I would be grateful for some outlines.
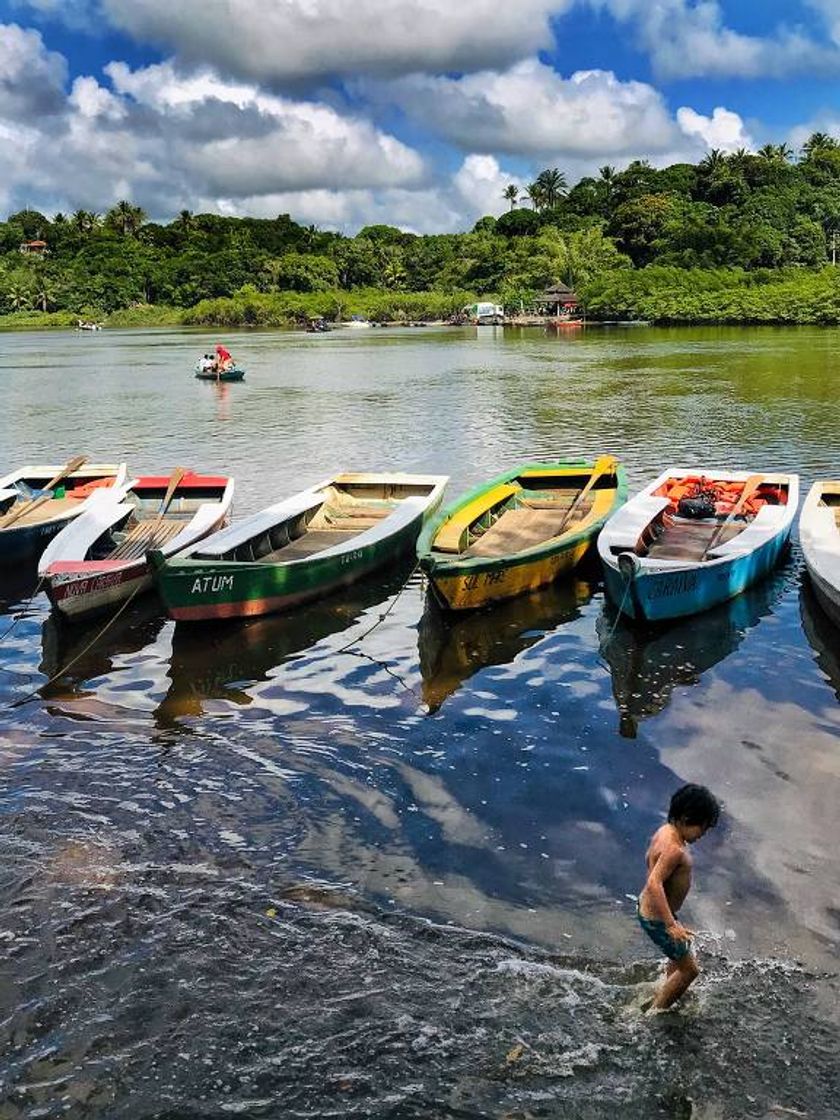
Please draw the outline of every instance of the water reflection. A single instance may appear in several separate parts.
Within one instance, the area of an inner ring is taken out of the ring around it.
[[[201,716],[207,711],[208,701],[221,700],[241,706],[251,705],[257,698],[255,686],[270,679],[273,670],[291,657],[352,626],[365,613],[397,592],[408,577],[411,562],[405,561],[396,567],[353,585],[337,594],[293,612],[216,625],[176,625],[173,639],[171,659],[168,669],[169,689],[155,712],[157,726],[170,727],[181,719]]]
[[[833,624],[819,605],[808,578],[803,576],[799,599],[800,615],[804,632],[816,656],[817,663],[828,678],[836,696],[840,701],[840,631]]]
[[[715,609],[670,624],[641,626],[616,616],[615,608],[606,601],[596,624],[600,653],[610,667],[613,693],[619,715],[619,733],[626,738],[636,738],[641,720],[660,713],[667,706],[675,687],[698,684],[703,673],[719,663],[737,649],[747,632],[769,613],[784,591],[785,573],[777,574]]]
[[[539,590],[487,609],[458,614],[442,611],[430,591],[426,595],[424,612],[419,625],[418,643],[423,699],[432,714],[467,680],[486,667],[507,664],[551,631],[579,616],[581,607],[591,600],[593,586],[584,579],[563,580]]]
[[[104,622],[101,618],[84,625],[68,623],[55,613],[49,614],[42,625],[40,670],[51,682],[40,691],[44,699],[71,700],[85,695],[85,684],[119,670],[119,664],[128,655],[137,653],[156,641],[166,621],[160,602],[153,594],[136,600],[103,631]]]

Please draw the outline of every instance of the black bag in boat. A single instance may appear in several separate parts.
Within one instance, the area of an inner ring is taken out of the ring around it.
[[[677,508],[678,513],[681,517],[692,519],[713,518],[716,513],[715,502],[712,495],[702,493],[694,497],[685,497],[679,500]]]

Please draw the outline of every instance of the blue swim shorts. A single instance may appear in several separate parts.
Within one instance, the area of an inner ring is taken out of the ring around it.
[[[637,918],[642,929],[658,948],[660,948],[669,959],[679,961],[690,953],[692,948],[690,940],[682,941],[676,940],[667,933],[666,924],[660,920],[647,919],[637,908]]]

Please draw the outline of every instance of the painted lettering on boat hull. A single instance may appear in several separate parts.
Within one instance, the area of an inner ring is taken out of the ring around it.
[[[234,584],[234,575],[209,575],[195,577],[190,592],[192,595],[196,594],[217,593],[225,591],[232,591]]]

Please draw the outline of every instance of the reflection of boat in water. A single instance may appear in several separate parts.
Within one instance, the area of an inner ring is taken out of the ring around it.
[[[822,671],[827,676],[836,696],[840,701],[840,632],[829,617],[823,610],[810,582],[806,579],[802,583],[800,589],[800,615],[805,635],[816,656],[817,663]]]
[[[530,594],[495,605],[491,608],[455,615],[442,609],[431,592],[427,594],[424,612],[419,625],[418,642],[423,698],[430,710],[434,711],[469,678],[486,667],[507,664],[519,654],[537,643],[550,631],[578,616],[579,610],[591,597],[591,585],[579,579],[571,579],[543,587]]]
[[[606,602],[596,623],[601,655],[609,665],[614,696],[619,714],[619,730],[624,737],[635,738],[640,720],[663,712],[675,687],[697,684],[704,673],[736,650],[745,636],[771,609],[782,593],[785,576],[782,572],[709,611],[667,625],[640,625],[616,616],[616,608]]]
[[[273,670],[289,658],[333,635],[340,633],[359,621],[365,612],[382,603],[400,590],[410,571],[410,563],[405,562],[388,571],[387,577],[374,577],[354,583],[339,597],[331,597],[298,609],[288,614],[260,616],[243,621],[223,622],[199,629],[177,626],[174,631],[169,673],[171,682],[168,692],[157,713],[158,723],[170,723],[182,717],[202,715],[205,700],[223,699],[241,705],[251,704],[254,699],[249,690],[254,683],[267,680]]]
[[[101,620],[94,620],[87,624],[68,625],[59,614],[52,613],[45,619],[42,629],[42,659],[39,668],[49,679],[61,672],[61,678],[48,688],[44,695],[50,696],[71,694],[86,682],[111,673],[116,659],[122,655],[138,652],[156,640],[166,620],[156,596],[148,596],[131,603],[103,634]],[[67,673],[62,673],[65,666],[69,666]]]

